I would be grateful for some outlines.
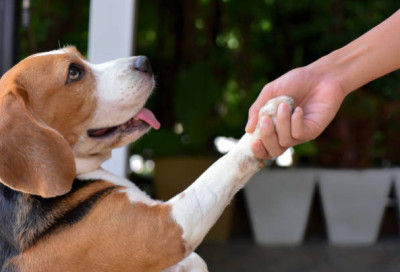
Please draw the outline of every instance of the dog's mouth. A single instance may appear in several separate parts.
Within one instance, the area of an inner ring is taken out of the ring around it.
[[[88,136],[92,138],[105,138],[113,135],[117,133],[129,133],[138,130],[143,130],[147,129],[151,127],[157,130],[161,127],[159,122],[151,111],[145,108],[143,108],[134,116],[123,124],[115,126],[97,129],[91,129],[87,131]]]

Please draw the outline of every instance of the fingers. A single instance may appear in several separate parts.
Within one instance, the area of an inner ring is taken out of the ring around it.
[[[283,153],[285,149],[281,146],[280,146],[277,133],[275,132],[275,128],[272,120],[270,117],[266,116],[261,119],[260,128],[260,132],[261,140],[265,148],[268,152],[268,154],[272,157],[276,157]]]
[[[289,105],[283,103],[278,108],[276,126],[276,130],[271,118],[267,116],[262,118],[260,121],[260,133],[261,139],[254,142],[252,146],[252,150],[256,158],[261,159],[269,159],[280,155],[289,147],[300,143],[303,135],[304,135],[304,127],[303,125],[304,121],[303,110],[298,106],[292,114],[291,114]]]
[[[304,113],[302,108],[298,107],[294,110],[294,111],[291,118],[291,122],[292,124],[291,129],[293,138],[297,140],[298,141],[302,141],[300,140],[305,139],[304,130],[305,126],[304,125]]]
[[[247,124],[245,129],[247,133],[251,133],[255,130],[258,120],[258,116],[260,108],[265,105],[266,102],[273,97],[272,88],[272,84],[270,83],[266,85],[265,85],[263,89],[260,93],[257,99],[250,108],[249,111],[249,116]]]
[[[287,149],[280,146],[278,139],[272,120],[268,115],[260,120],[260,132],[261,140],[255,141],[252,145],[252,150],[256,158],[261,159],[269,159],[280,155]]]
[[[252,147],[252,151],[254,155],[257,159],[269,159],[271,158],[265,149],[261,140],[257,140],[253,142]]]
[[[255,129],[257,124],[258,118],[258,111],[253,111],[255,112],[249,112],[249,117],[248,121],[246,125],[245,131],[248,133],[252,133]]]
[[[288,147],[294,144],[294,139],[292,138],[291,129],[291,114],[289,105],[285,103],[283,103],[279,105],[276,118],[277,118],[276,127],[276,129],[278,136],[279,145],[283,147]]]
[[[278,135],[279,143],[282,147],[286,147],[287,148],[291,146],[296,145],[303,142],[308,140],[305,130],[304,119],[304,113],[302,108],[298,107],[297,106],[293,113],[290,112],[290,107],[286,104],[281,104],[278,108],[276,130]]]

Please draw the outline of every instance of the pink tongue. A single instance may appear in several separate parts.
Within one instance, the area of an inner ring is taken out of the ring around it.
[[[151,111],[145,108],[143,108],[135,117],[147,123],[157,130],[160,128],[160,124],[159,122]]]

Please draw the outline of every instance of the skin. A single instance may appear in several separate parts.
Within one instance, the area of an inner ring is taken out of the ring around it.
[[[279,156],[289,147],[314,139],[320,135],[333,119],[345,97],[351,92],[373,80],[400,68],[400,37],[398,33],[400,26],[400,10],[365,34],[347,45],[323,57],[307,66],[292,70],[266,85],[264,87],[259,96],[249,110],[249,117],[245,132],[252,133],[257,123],[259,110],[269,99],[281,95],[286,95],[294,98],[297,107],[291,115],[288,105],[283,104],[278,108],[276,130],[269,117],[265,117],[261,120],[261,139],[253,142],[252,149],[257,158],[264,159]]]

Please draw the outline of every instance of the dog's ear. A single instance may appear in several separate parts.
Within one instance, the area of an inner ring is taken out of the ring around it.
[[[37,195],[46,198],[62,195],[70,191],[76,173],[74,157],[72,151],[69,145],[62,135],[42,122],[32,111],[29,106],[27,95],[25,90],[19,88],[0,94],[0,182],[13,189],[19,191],[29,194]]]

